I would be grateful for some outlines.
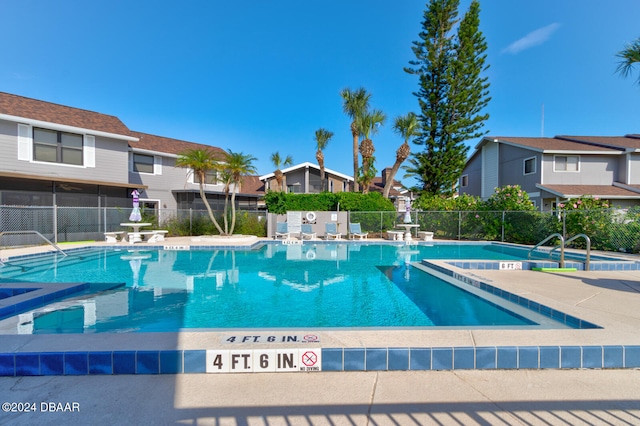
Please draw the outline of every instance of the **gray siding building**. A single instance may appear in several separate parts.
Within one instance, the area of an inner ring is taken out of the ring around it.
[[[0,92],[0,205],[27,206],[112,207],[131,207],[131,190],[139,189],[141,206],[150,209],[205,209],[199,193],[199,186],[188,169],[175,166],[180,153],[195,149],[211,150],[221,158],[224,151],[220,148],[132,131],[116,117],[99,113]],[[262,194],[251,179],[247,179],[247,192],[240,186],[237,198],[238,208],[256,208]],[[224,197],[224,186],[213,178],[205,183],[205,191],[214,209],[222,209]]]
[[[495,188],[510,185],[520,185],[540,210],[553,210],[559,202],[583,196],[591,196],[609,200],[615,206],[626,207],[640,204],[640,135],[627,135],[618,137],[572,136],[557,136],[552,138],[486,137],[481,140],[468,160],[459,182],[459,192],[477,196],[487,199],[495,192]]]

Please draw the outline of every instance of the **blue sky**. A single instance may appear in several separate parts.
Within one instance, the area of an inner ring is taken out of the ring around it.
[[[0,91],[118,116],[132,130],[217,146],[254,155],[259,174],[272,173],[271,154],[291,155],[296,163],[315,160],[314,131],[322,127],[336,133],[325,152],[326,167],[350,175],[352,171],[350,121],[342,111],[340,89],[364,87],[372,94],[372,106],[386,112],[388,121],[374,137],[377,170],[392,165],[401,139],[392,130],[392,118],[410,111],[419,112],[416,97],[411,93],[418,89],[417,78],[402,71],[412,58],[411,45],[419,33],[427,0],[236,0],[232,1],[28,0],[0,0],[0,53]],[[626,80],[615,73],[618,52],[639,36],[640,0],[535,0],[481,0],[481,28],[487,40],[491,102],[485,111],[491,115],[484,128],[493,136],[616,135],[640,132],[640,86],[636,82],[640,67]],[[469,0],[461,0],[461,15],[467,10]],[[470,140],[467,144],[473,148],[479,140]]]

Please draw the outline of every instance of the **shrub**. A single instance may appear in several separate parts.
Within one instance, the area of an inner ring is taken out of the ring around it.
[[[266,225],[266,221],[262,220],[257,216],[244,211],[238,211],[236,214],[236,223],[234,233],[238,234],[249,235],[254,235],[260,237],[265,237],[267,234]]]
[[[289,211],[333,211],[337,210],[346,211],[396,211],[393,203],[377,192],[366,194],[346,192],[334,193],[325,192],[318,194],[298,194],[268,191],[265,195],[265,203],[268,211],[272,213],[283,214]]]
[[[601,250],[617,250],[618,248],[612,246],[609,236],[613,220],[612,213],[607,202],[596,197],[587,196],[583,196],[558,205],[558,208],[565,214],[565,230],[566,236],[571,236],[582,234],[589,236],[593,248]],[[586,248],[585,240],[579,239],[573,242],[574,246],[580,248]]]
[[[496,188],[494,193],[484,204],[485,210],[498,211],[532,211],[536,209],[533,203],[530,199],[526,191],[523,191],[519,185],[507,185],[507,186]]]
[[[412,205],[413,208],[425,211],[470,211],[477,210],[481,202],[481,198],[466,194],[461,194],[460,196],[453,198],[434,195],[425,195],[418,196],[418,198]]]
[[[164,228],[167,229],[172,236],[212,235],[219,233],[207,215],[197,215],[190,220],[189,216],[185,216],[180,218],[173,218],[165,222]]]

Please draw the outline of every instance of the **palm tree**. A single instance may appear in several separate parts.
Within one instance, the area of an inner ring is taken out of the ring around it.
[[[323,151],[328,144],[329,140],[333,137],[334,133],[323,128],[321,128],[315,131],[315,136],[317,149],[316,156],[317,161],[320,168],[321,186],[321,191],[324,192],[325,190],[325,175],[324,156]]]
[[[623,50],[616,55],[621,59],[618,65],[617,70],[624,78],[631,74],[632,68],[634,64],[640,64],[640,38],[631,43]],[[638,84],[640,84],[640,73],[638,79]]]
[[[225,190],[226,195],[224,215],[225,219],[225,227],[226,235],[232,235],[235,227],[236,219],[236,214],[235,197],[243,177],[254,174],[258,172],[252,162],[258,159],[250,155],[239,152],[235,152],[228,150],[225,156],[224,174]],[[230,185],[234,185],[231,197],[231,226],[227,230],[227,202]]]
[[[383,191],[383,197],[388,198],[391,187],[392,187],[394,178],[402,163],[409,157],[411,150],[408,142],[410,138],[420,135],[420,124],[416,114],[412,112],[402,116],[395,117],[393,129],[404,139],[404,143],[397,149],[395,162],[387,178]]]
[[[283,174],[280,168],[281,166],[285,167],[293,165],[293,159],[289,154],[283,161],[279,153],[280,152],[276,152],[271,155],[271,161],[276,169],[274,175],[278,185],[278,190],[281,191],[283,190],[282,186],[283,180]]]
[[[353,91],[348,88],[344,88],[340,94],[343,99],[343,110],[351,119],[351,130],[353,142],[354,189],[353,187],[354,192],[358,192],[358,173],[359,169],[358,164],[358,139],[360,135],[360,131],[359,130],[361,126],[359,122],[364,114],[368,111],[369,105],[369,101],[371,96],[364,88],[360,88]]]
[[[383,125],[386,119],[386,115],[380,110],[372,110],[374,111],[364,113],[359,121],[360,125],[359,131],[360,135],[364,138],[360,145],[359,149],[363,159],[362,170],[362,174],[360,180],[362,183],[362,191],[365,195],[369,190],[369,186],[375,175],[375,170],[373,167],[375,148],[370,136],[376,133],[381,125]]]
[[[189,169],[189,174],[191,174],[198,180],[200,195],[208,212],[210,218],[221,235],[223,231],[216,219],[204,192],[204,188],[207,172],[220,170],[220,164],[213,151],[206,149],[191,149],[179,155],[176,161],[176,167],[185,167]]]

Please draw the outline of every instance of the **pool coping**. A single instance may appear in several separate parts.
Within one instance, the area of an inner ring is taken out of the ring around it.
[[[405,329],[301,330],[297,329],[263,330],[182,331],[175,333],[148,333],[141,339],[141,333],[68,335],[61,339],[55,335],[3,335],[0,341],[0,376],[41,375],[156,374],[204,373],[206,369],[206,350],[257,352],[272,350],[274,346],[269,344],[224,344],[223,339],[231,333],[244,335],[261,334],[285,335],[289,334],[314,333],[321,337],[318,343],[281,343],[276,348],[284,350],[312,349],[320,353],[322,371],[342,371],[504,369],[640,368],[640,337],[637,332],[640,321],[632,312],[624,314],[621,303],[630,308],[640,302],[640,293],[633,291],[624,293],[614,284],[621,281],[640,282],[640,272],[633,270],[579,272],[569,274],[526,271],[466,270],[442,261],[432,262],[449,271],[526,298],[601,326],[602,329],[578,330],[564,329],[525,331],[521,329]],[[599,297],[606,292],[608,299],[605,307],[586,306],[581,293],[596,280],[604,280],[594,293]],[[557,295],[550,289],[537,293],[532,291],[540,281],[559,290]],[[344,240],[340,243],[363,243]]]

